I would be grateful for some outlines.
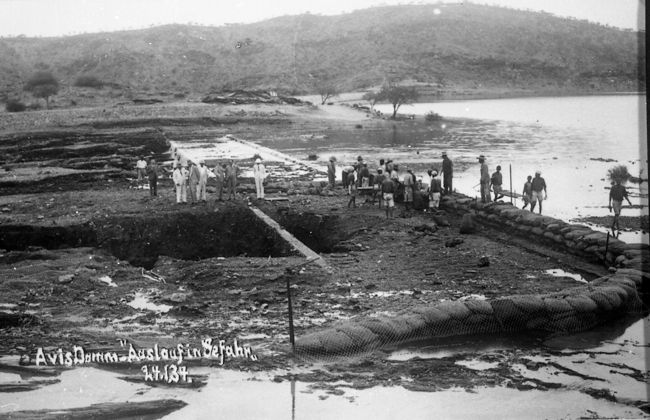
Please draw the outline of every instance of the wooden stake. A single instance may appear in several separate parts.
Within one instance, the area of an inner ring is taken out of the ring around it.
[[[605,249],[604,258],[605,265],[608,266],[607,260],[607,256],[609,243],[610,235],[609,231],[607,231],[606,245]]]
[[[292,352],[296,353],[295,352],[295,347],[294,326],[293,315],[291,295],[290,284],[290,280],[291,276],[287,273],[286,277],[287,293],[288,303],[289,325],[289,330],[290,340],[292,348]]]
[[[510,184],[510,199],[512,205],[513,203],[513,198],[512,181],[512,171],[511,164],[509,164],[509,168]]]

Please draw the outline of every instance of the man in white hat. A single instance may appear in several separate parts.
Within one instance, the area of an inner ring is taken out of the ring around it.
[[[481,176],[480,181],[481,199],[482,203],[486,203],[491,202],[490,187],[490,176],[488,166],[485,161],[485,155],[480,155],[477,159],[481,165],[480,172]]]
[[[266,171],[261,159],[257,158],[253,167],[253,172],[255,181],[256,193],[257,199],[264,199],[264,181],[267,175]]]
[[[186,191],[188,175],[189,175],[188,171],[186,167],[175,164],[172,174],[172,178],[175,186],[176,194],[176,204],[187,204],[187,191]]]

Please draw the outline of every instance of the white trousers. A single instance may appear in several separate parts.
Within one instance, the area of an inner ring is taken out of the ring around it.
[[[176,202],[179,203],[186,203],[187,201],[187,191],[186,184],[182,183],[184,184],[178,185],[176,185]]]
[[[206,186],[207,182],[200,181],[197,185],[197,201],[201,200],[206,201]]]
[[[256,192],[257,198],[259,198],[263,199],[264,197],[264,190],[263,179],[261,178],[256,177],[255,180]]]

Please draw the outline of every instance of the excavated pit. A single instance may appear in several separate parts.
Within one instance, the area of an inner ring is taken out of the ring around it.
[[[348,227],[345,222],[338,215],[324,214],[320,214],[313,212],[297,212],[288,208],[279,208],[273,216],[274,219],[288,231],[307,246],[318,253],[330,253],[344,251],[348,251],[345,241],[351,237],[355,231],[354,227]]]
[[[116,257],[150,270],[161,255],[187,260],[198,260],[206,258],[243,256],[258,257],[281,257],[295,254],[291,246],[274,231],[260,220],[248,208],[230,207],[214,212],[183,211],[149,216],[128,216],[97,219],[79,225],[61,226],[6,225],[0,227],[0,248],[11,251],[21,251],[40,248],[55,249],[82,247],[94,247],[107,250]]]

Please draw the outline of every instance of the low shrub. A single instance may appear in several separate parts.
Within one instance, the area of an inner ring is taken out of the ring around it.
[[[432,111],[429,111],[425,116],[425,120],[429,122],[433,122],[442,120],[442,117],[438,114]]]
[[[22,102],[16,99],[10,99],[5,103],[5,108],[7,112],[22,112],[26,110],[26,105]]]
[[[80,87],[88,87],[97,89],[101,89],[104,85],[104,82],[94,76],[90,75],[82,75],[77,78],[75,82],[75,86]]]

